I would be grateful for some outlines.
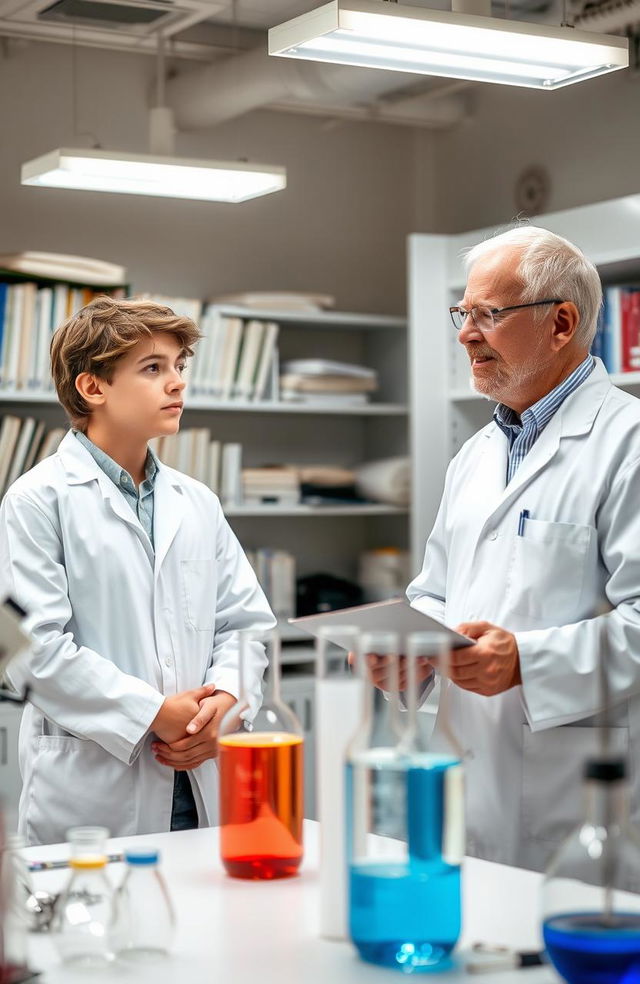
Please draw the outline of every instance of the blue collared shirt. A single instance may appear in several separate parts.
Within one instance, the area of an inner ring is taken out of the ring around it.
[[[568,396],[586,380],[595,367],[595,361],[590,354],[568,377],[536,403],[526,409],[520,417],[513,409],[499,403],[494,410],[494,421],[507,437],[509,444],[509,451],[507,471],[507,484],[511,481],[521,463],[553,416]]]
[[[154,546],[153,533],[154,503],[154,488],[159,462],[153,451],[149,447],[145,464],[145,479],[141,484],[138,490],[130,474],[87,437],[83,432],[73,430],[74,435],[91,454],[95,461],[113,483],[118,487],[148,536],[152,547]]]

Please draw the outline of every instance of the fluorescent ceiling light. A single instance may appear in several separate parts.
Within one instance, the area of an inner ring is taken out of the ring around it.
[[[59,188],[223,202],[240,202],[284,189],[286,185],[286,170],[282,167],[235,162],[208,161],[147,154],[131,154],[98,150],[74,149],[58,149],[22,165],[21,184]]]
[[[440,76],[548,89],[554,89],[628,66],[628,43],[625,38],[595,34],[579,30],[518,22],[473,14],[447,12],[374,0],[334,0],[310,12],[271,29],[269,33],[269,54],[274,55]]]

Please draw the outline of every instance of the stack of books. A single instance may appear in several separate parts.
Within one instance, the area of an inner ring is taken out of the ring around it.
[[[260,548],[256,550],[245,552],[253,568],[275,616],[279,619],[294,617],[296,612],[296,565],[294,556],[283,550],[278,550],[267,548]]]
[[[7,413],[0,422],[0,496],[2,496],[18,477],[56,450],[66,431],[62,428],[55,428],[47,432],[45,422],[32,417],[22,418]]]
[[[296,468],[272,466],[273,467],[245,468],[242,472],[242,493],[244,505],[255,506],[296,506],[300,500],[300,484]]]
[[[280,398],[284,401],[312,404],[325,404],[335,406],[359,406],[367,403],[371,393],[376,391],[378,387],[377,373],[372,369],[362,366],[322,359],[300,359],[283,362],[280,380]]]

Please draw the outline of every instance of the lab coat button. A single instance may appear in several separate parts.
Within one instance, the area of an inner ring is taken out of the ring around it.
[[[488,539],[493,541],[497,539],[498,535],[498,534],[496,530],[492,530],[488,535]]]
[[[169,668],[172,666],[173,662],[170,656],[165,659],[165,666]]]

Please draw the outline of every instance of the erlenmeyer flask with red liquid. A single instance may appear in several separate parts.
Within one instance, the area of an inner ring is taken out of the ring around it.
[[[252,714],[246,671],[251,647],[256,644],[256,635],[245,630],[240,634],[240,697],[221,722],[218,740],[220,787],[220,843],[222,860],[227,873],[234,877],[249,879],[275,879],[295,875],[302,860],[303,848],[303,731],[295,715],[280,697],[280,639],[276,630],[266,636],[267,653],[269,660],[263,702],[256,714]]]

